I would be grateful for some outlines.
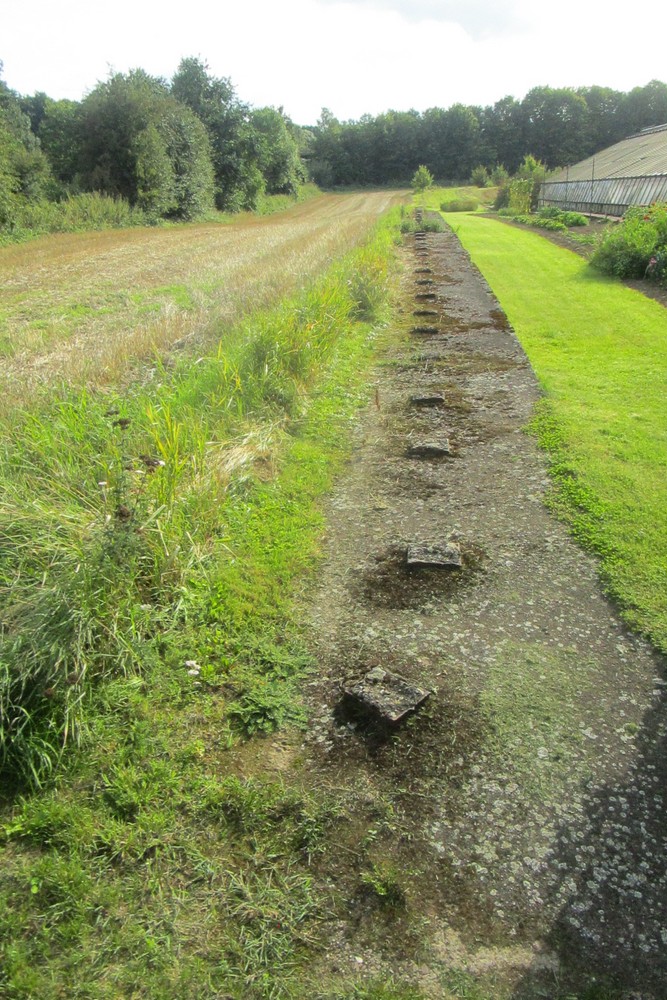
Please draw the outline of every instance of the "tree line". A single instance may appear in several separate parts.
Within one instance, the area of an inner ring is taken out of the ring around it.
[[[508,95],[489,108],[457,104],[450,107],[366,115],[357,121],[340,122],[327,108],[313,127],[298,127],[278,107],[252,108],[238,97],[229,79],[214,76],[199,58],[185,58],[170,81],[152,76],[140,69],[110,75],[81,101],[53,100],[44,93],[21,97],[0,78],[0,236],[13,228],[27,207],[58,203],[92,192],[132,207],[142,221],[198,219],[214,209],[227,211],[254,210],[263,194],[294,194],[309,176],[322,187],[394,184],[407,184],[421,163],[440,181],[467,181],[476,168],[514,173],[529,155],[551,168],[573,163],[642,128],[667,122],[667,85],[656,80],[625,93],[598,86],[580,89],[535,87],[520,101]]]
[[[170,81],[150,76],[139,68],[126,74],[115,73],[99,84],[81,101],[53,100],[43,93],[21,97],[0,79],[0,226],[7,226],[23,201],[56,200],[87,192],[95,192],[136,205],[148,219],[196,219],[214,208],[227,212],[255,208],[261,194],[294,194],[305,178],[300,146],[302,133],[279,108],[254,109],[239,99],[229,79],[213,77],[202,60],[186,57]]]
[[[466,181],[477,166],[484,166],[490,174],[498,166],[513,174],[528,155],[553,168],[574,163],[646,127],[667,123],[667,84],[655,80],[626,93],[599,86],[578,89],[535,87],[520,101],[509,95],[488,108],[456,104],[446,109],[434,107],[422,113],[414,110],[403,112],[389,111],[375,117],[368,115],[357,121],[339,122],[327,108],[322,111],[309,152],[312,178],[322,186],[406,183],[420,164],[425,165],[436,179],[443,181]]]

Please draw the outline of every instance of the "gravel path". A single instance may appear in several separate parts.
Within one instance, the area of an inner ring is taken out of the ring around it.
[[[549,487],[544,456],[524,430],[540,391],[527,359],[492,294],[452,233],[420,235],[407,251],[402,313],[376,377],[375,401],[363,415],[352,466],[328,504],[328,558],[310,614],[321,677],[309,687],[315,721],[304,749],[308,769],[321,785],[352,790],[361,804],[389,800],[397,818],[382,847],[402,868],[409,915],[400,918],[400,946],[385,925],[356,902],[338,929],[337,952],[368,969],[403,970],[436,997],[445,971],[455,966],[499,983],[514,997],[560,996],[606,979],[629,996],[658,999],[667,995],[667,823],[664,800],[666,715],[663,665],[644,642],[628,633],[599,589],[594,561],[579,550],[543,504]],[[411,720],[387,737],[340,712],[341,683],[380,666],[435,692]],[[415,543],[441,543],[455,540],[463,553],[463,569],[416,571],[405,568],[406,546]],[[445,458],[411,457],[409,448],[427,443],[450,447]],[[417,404],[411,397],[439,396],[433,405]]]

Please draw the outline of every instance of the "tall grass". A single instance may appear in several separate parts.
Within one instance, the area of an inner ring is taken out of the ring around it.
[[[213,673],[226,670],[228,647],[242,618],[258,610],[269,620],[279,606],[286,572],[284,565],[253,604],[254,571],[249,557],[249,579],[239,579],[239,560],[258,547],[270,557],[272,539],[265,537],[266,525],[277,523],[269,499],[247,474],[254,464],[274,460],[290,443],[289,435],[306,410],[310,391],[356,323],[376,321],[386,296],[390,230],[386,223],[369,244],[354,253],[299,297],[226,333],[214,353],[161,370],[149,386],[132,386],[117,396],[65,390],[57,400],[16,416],[0,454],[1,507],[0,580],[3,608],[0,641],[0,767],[5,777],[37,785],[52,772],[65,746],[85,740],[92,694],[99,682],[116,676],[138,675],[204,657]],[[280,544],[294,547],[294,565],[303,563],[294,526]],[[243,496],[258,489],[253,508]],[[261,570],[271,576],[270,559]]]
[[[32,202],[21,199],[16,208],[11,229],[0,230],[0,245],[21,242],[31,237],[51,233],[69,233],[147,225],[149,220],[139,208],[132,206],[123,198],[114,198],[96,192],[84,194],[73,195],[59,202],[40,201]]]

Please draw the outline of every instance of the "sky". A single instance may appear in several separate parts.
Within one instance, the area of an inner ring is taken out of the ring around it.
[[[5,83],[23,95],[43,91],[53,98],[80,99],[111,73],[139,67],[153,75],[170,79],[183,57],[196,56],[206,62],[212,75],[230,78],[240,98],[254,106],[281,106],[298,125],[315,124],[324,106],[342,121],[385,111],[447,107],[455,103],[489,105],[510,94],[520,100],[533,86],[608,86],[623,92],[657,79],[667,82],[667,3],[663,0],[646,0],[636,7],[607,0],[417,0],[192,0],[169,6],[167,0],[116,0],[105,4],[88,0],[0,0],[0,55]]]

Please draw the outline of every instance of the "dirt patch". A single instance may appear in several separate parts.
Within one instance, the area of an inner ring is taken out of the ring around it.
[[[312,649],[321,670],[308,689],[312,721],[302,749],[304,773],[321,789],[344,789],[351,804],[345,844],[369,817],[369,802],[382,802],[391,815],[375,845],[377,865],[390,864],[400,903],[393,915],[359,890],[358,870],[341,860],[339,921],[321,968],[411,977],[432,997],[441,997],[452,968],[474,973],[492,997],[555,997],[611,984],[605,994],[660,999],[667,974],[667,810],[663,793],[667,735],[664,665],[641,640],[627,632],[600,591],[595,563],[577,548],[543,503],[550,487],[543,456],[523,430],[541,393],[523,352],[493,296],[451,232],[421,239],[434,282],[435,333],[423,341],[410,332],[415,295],[413,251],[407,250],[403,310],[372,388],[374,403],[362,417],[350,470],[327,504],[328,558],[310,613]],[[387,735],[353,722],[339,712],[342,684],[377,665],[435,693],[405,723]],[[404,562],[405,547],[413,542],[442,543],[453,535],[460,541],[467,568],[413,575]],[[452,458],[419,462],[408,455],[407,442],[445,437],[455,444]],[[441,393],[444,403],[438,407],[411,408],[410,397]]]

